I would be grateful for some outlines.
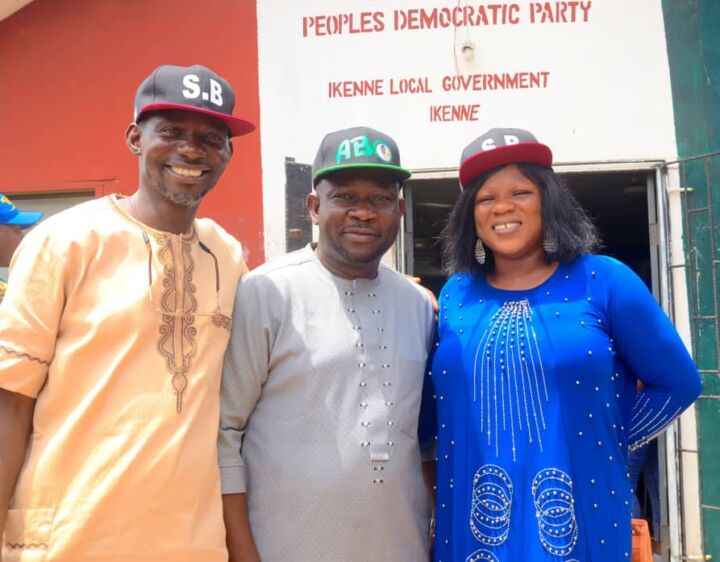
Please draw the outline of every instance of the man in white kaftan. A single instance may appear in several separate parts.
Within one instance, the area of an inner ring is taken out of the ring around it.
[[[308,197],[308,207],[320,231],[317,247],[310,246],[262,266],[241,279],[237,294],[231,339],[224,367],[219,454],[230,560],[262,560],[266,562],[368,562],[418,562],[428,560],[429,493],[424,483],[417,429],[425,366],[434,326],[432,305],[425,292],[379,261],[395,239],[404,205],[398,190],[410,173],[400,167],[398,150],[393,140],[373,129],[355,128],[326,135],[314,164],[315,192]]]

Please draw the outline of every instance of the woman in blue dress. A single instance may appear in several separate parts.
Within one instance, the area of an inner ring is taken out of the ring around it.
[[[640,446],[661,431],[695,400],[700,391],[700,377],[681,339],[644,284],[629,268],[609,257],[590,254],[598,243],[594,227],[552,168],[552,152],[529,132],[517,129],[492,129],[469,145],[463,153],[460,170],[461,194],[443,233],[444,257],[452,274],[440,294],[439,341],[430,370],[434,390],[437,418],[436,524],[434,558],[435,562],[624,562],[632,557],[630,523],[632,493],[626,464],[628,451]],[[645,383],[642,392],[635,391],[637,378]]]

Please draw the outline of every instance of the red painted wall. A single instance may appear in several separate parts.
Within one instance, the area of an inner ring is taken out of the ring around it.
[[[137,179],[137,162],[124,145],[124,132],[132,117],[134,93],[139,84],[158,64],[205,64],[226,78],[233,85],[236,95],[235,113],[259,125],[258,63],[255,1],[248,0],[36,0],[0,23],[0,193],[94,190],[98,196],[113,192],[133,193]],[[212,217],[244,243],[250,266],[263,262],[260,139],[258,131],[234,140],[235,155],[215,190],[207,197],[198,215]]]

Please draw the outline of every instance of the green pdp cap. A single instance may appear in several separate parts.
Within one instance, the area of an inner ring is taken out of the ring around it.
[[[381,132],[368,127],[354,127],[327,134],[322,140],[313,165],[313,182],[314,186],[326,175],[335,171],[353,169],[373,169],[387,172],[401,183],[408,179],[412,175],[409,171],[401,167],[399,150],[395,141],[389,136]]]

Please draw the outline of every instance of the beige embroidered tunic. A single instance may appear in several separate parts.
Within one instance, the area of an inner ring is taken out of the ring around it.
[[[114,197],[107,197],[76,206],[45,221],[25,238],[11,267],[8,292],[0,308],[0,387],[37,398],[29,451],[15,491],[3,541],[3,561],[104,562],[123,560],[129,562],[220,562],[227,561],[215,444],[218,424],[220,375],[223,355],[228,340],[236,283],[245,268],[240,244],[211,220],[197,219],[190,234],[178,235],[155,231],[137,222],[119,208]]]
[[[434,325],[430,299],[400,274],[382,265],[376,279],[345,280],[331,275],[320,263],[309,246],[254,270],[240,281],[235,307],[234,326],[223,374],[221,430],[219,448],[223,493],[247,492],[252,530],[263,562],[420,562],[428,560],[429,496],[423,483],[417,429],[425,363]]]

